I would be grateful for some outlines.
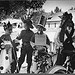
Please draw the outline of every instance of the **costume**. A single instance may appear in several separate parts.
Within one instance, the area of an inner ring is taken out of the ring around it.
[[[35,40],[37,34],[37,36],[40,36],[43,38],[40,40],[40,43],[45,35],[45,37],[46,37],[43,42],[46,40],[46,44],[50,46],[50,41],[48,37],[43,31],[46,31],[46,28],[44,27],[46,23],[46,19],[45,16],[42,15],[40,18],[39,22],[36,26],[37,30],[38,30],[36,34],[35,32],[35,34],[32,38],[31,40],[34,44],[35,42],[36,38]],[[37,38],[40,39],[39,37]],[[41,30],[40,31],[40,29],[41,29]],[[43,36],[41,36],[41,35],[42,35]]]
[[[26,53],[27,55],[27,64],[28,62],[27,72],[30,73],[30,69],[32,62],[32,55],[33,49],[31,45],[30,46],[31,37],[35,34],[29,29],[33,27],[31,25],[33,25],[29,22],[31,21],[27,19],[28,20],[24,20],[24,23],[28,23],[27,24],[29,28],[28,29],[24,30],[22,30],[20,34],[16,39],[20,40],[21,38],[22,40],[22,44],[21,53],[18,63],[19,67],[19,71],[20,69],[22,64],[23,64],[25,57]],[[29,23],[30,25],[28,25]],[[29,27],[29,26],[30,26],[31,27]]]
[[[31,40],[34,44],[35,42],[35,37],[36,35],[40,36],[38,35],[45,35],[46,37],[46,44],[50,46],[50,41],[47,35],[44,33],[41,34],[37,32],[36,34],[35,32],[35,35],[34,34]],[[40,40],[40,42],[41,42],[41,41]]]
[[[70,56],[70,58],[73,54],[69,51],[71,51],[75,50],[75,49],[72,43],[73,43],[73,38],[72,40],[74,33],[74,24],[72,20],[71,21],[69,14],[68,16],[69,18],[65,21],[61,27],[61,31],[60,31],[58,36],[59,38],[59,44],[62,43],[62,50],[59,48],[58,51],[58,56],[57,60],[56,65],[63,65],[65,61],[67,56]],[[74,68],[75,65],[73,63],[71,66],[74,70],[75,66]],[[70,33],[68,29],[67,31],[67,27],[71,29]],[[72,61],[71,61],[72,63],[74,62]],[[59,51],[61,50],[61,52]]]
[[[17,61],[16,63],[17,56],[16,51],[16,47],[14,47],[15,43],[13,43],[13,42],[10,35],[11,35],[12,29],[12,24],[11,26],[10,22],[9,22],[3,26],[5,31],[5,35],[4,33],[0,38],[3,42],[5,41],[9,42],[7,41],[10,41],[12,45],[12,51],[11,49],[12,56],[12,60],[13,60],[11,64],[10,62],[11,68],[11,73],[14,73],[16,69],[16,67]],[[8,30],[8,34],[7,32]],[[1,47],[1,49],[2,49],[2,48]],[[8,50],[8,49],[7,48],[7,50]]]

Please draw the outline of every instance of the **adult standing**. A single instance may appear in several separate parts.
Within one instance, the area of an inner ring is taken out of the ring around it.
[[[12,23],[11,25],[9,20],[7,24],[3,24],[5,25],[3,26],[5,31],[5,35],[4,33],[0,38],[3,42],[6,41],[10,41],[13,47],[12,48],[12,52],[11,50],[12,54],[12,59],[15,60],[10,63],[11,65],[11,73],[14,73],[16,69],[16,67],[17,61],[16,63],[17,56],[16,51],[16,47],[14,47],[15,42],[14,44],[11,38],[12,28]],[[0,40],[0,42],[1,42],[1,41]],[[1,49],[2,49],[2,48],[1,47]],[[9,55],[9,57],[10,57],[10,56]]]
[[[37,28],[37,32],[35,34],[31,39],[31,42],[34,43],[36,44],[34,45],[39,44],[37,45],[42,45],[45,44],[43,45],[47,47],[50,48],[51,42],[48,37],[44,32],[45,30],[46,32],[46,28],[44,27],[46,23],[46,21],[45,16],[42,15],[40,20],[36,27]],[[41,38],[43,39],[40,39]],[[38,40],[37,41],[37,39],[38,39]],[[40,40],[40,41],[39,42],[39,40]]]
[[[58,52],[58,56],[57,60],[56,65],[63,65],[65,61],[67,56],[71,56],[70,57],[73,55],[69,52],[74,50],[73,42],[73,38],[72,40],[74,33],[74,24],[72,20],[72,14],[70,13],[69,15],[66,11],[63,15],[60,28],[61,28],[60,32],[59,32],[57,37],[60,39],[56,39],[58,43],[59,43],[59,46],[62,46],[62,51],[59,47]],[[74,66],[73,65],[75,64],[71,64],[71,66],[74,70]],[[58,42],[58,41],[59,41],[60,42]]]
[[[18,63],[19,69],[20,71],[21,66],[23,63],[25,59],[26,53],[27,55],[27,61],[28,65],[27,69],[27,73],[30,73],[30,70],[32,62],[32,55],[33,49],[31,45],[30,44],[31,38],[34,34],[33,31],[30,30],[30,28],[33,28],[32,23],[33,22],[29,19],[23,20],[25,19],[22,20],[24,24],[24,30],[22,30],[20,34],[16,39],[21,40],[22,38],[22,44],[21,53]]]

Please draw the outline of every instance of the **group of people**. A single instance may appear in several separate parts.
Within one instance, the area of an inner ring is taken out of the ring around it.
[[[26,54],[27,56],[27,62],[28,64],[27,69],[27,73],[30,73],[30,69],[32,64],[32,54],[34,50],[32,45],[30,44],[33,43],[35,44],[35,36],[36,34],[41,35],[45,34],[42,32],[46,30],[45,28],[41,23],[37,25],[37,31],[38,29],[37,33],[35,33],[30,29],[33,28],[32,21],[29,19],[23,20],[25,19],[22,20],[24,24],[24,30],[21,31],[20,35],[15,38],[17,39],[13,39],[15,40],[13,41],[10,36],[12,32],[12,26],[9,21],[8,24],[6,24],[3,26],[5,31],[5,35],[4,33],[0,38],[2,43],[3,39],[4,40],[8,41],[7,40],[11,41],[12,45],[13,45],[14,49],[12,52],[12,56],[14,60],[15,61],[11,63],[11,73],[14,73],[16,68],[17,62],[18,64],[17,72],[19,72],[21,68],[21,66],[23,63],[25,59]],[[15,42],[18,42],[16,41],[20,40],[22,39],[22,44],[20,56],[18,62],[16,61],[17,59],[17,52],[16,54],[17,49],[15,45]],[[47,36],[46,34],[46,38],[47,38],[46,40],[48,45],[50,46],[50,42]],[[15,58],[16,56],[16,60]]]
[[[27,20],[22,20],[24,24],[24,30],[22,30],[19,36],[18,35],[14,41],[15,43],[17,40],[21,40],[22,38],[22,43],[21,52],[18,62],[16,60],[17,60],[17,56],[16,51],[17,50],[14,43],[13,42],[13,41],[10,36],[12,32],[12,24],[11,26],[10,22],[7,22],[9,23],[3,26],[5,31],[5,35],[4,33],[0,38],[0,42],[4,41],[2,40],[7,40],[11,41],[12,44],[14,48],[14,54],[12,51],[12,54],[14,61],[11,65],[11,71],[13,74],[16,68],[17,62],[18,64],[18,71],[16,72],[19,72],[21,68],[21,66],[23,63],[25,59],[26,54],[27,56],[27,62],[28,64],[27,69],[27,73],[30,73],[30,69],[32,64],[32,54],[34,50],[34,49],[31,43],[34,43],[35,45],[35,36],[38,35],[42,35],[44,34],[46,37],[46,43],[48,46],[49,48],[50,46],[50,41],[47,35],[46,34],[45,35],[43,31],[44,31],[46,30],[44,26],[40,23],[36,26],[37,30],[38,30],[37,33],[35,33],[30,29],[33,28],[32,21],[29,19],[25,19]],[[74,47],[72,43],[73,43],[73,39],[71,38],[73,38],[74,30],[74,24],[72,20],[72,14],[67,14],[69,13],[65,12],[62,17],[62,18],[59,31],[57,34],[57,35],[54,40],[55,40],[56,47],[55,47],[58,53],[58,57],[56,63],[56,65],[63,65],[63,64],[66,59],[66,57],[69,56],[67,55],[72,56],[67,53],[67,52],[75,49],[74,48]],[[61,51],[60,47],[61,46],[63,47]],[[72,65],[73,69],[75,65]],[[14,55],[15,52],[15,57]],[[16,56],[16,59],[15,58]]]

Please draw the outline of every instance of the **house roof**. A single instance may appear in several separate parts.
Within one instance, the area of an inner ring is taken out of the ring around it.
[[[48,21],[55,21],[53,22],[57,21],[61,21],[61,18],[57,16],[53,16],[52,18],[47,20]]]
[[[51,16],[62,16],[63,14],[63,12],[59,12],[57,13],[56,13],[53,15]]]
[[[54,14],[53,13],[52,17],[47,20],[47,21],[56,22],[61,21],[60,15],[61,16],[64,14],[61,12],[59,12]]]

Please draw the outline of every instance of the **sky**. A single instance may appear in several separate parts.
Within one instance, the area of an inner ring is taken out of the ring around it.
[[[54,10],[57,5],[61,10],[62,8],[62,12],[63,10],[64,12],[71,8],[71,7],[75,7],[75,0],[47,0],[43,6],[43,8],[45,11],[46,12],[50,12],[51,10],[55,11]]]

